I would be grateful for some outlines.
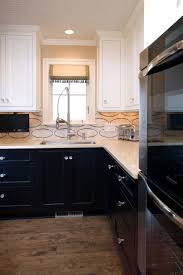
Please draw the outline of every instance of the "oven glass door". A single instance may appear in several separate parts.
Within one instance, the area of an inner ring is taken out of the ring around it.
[[[139,181],[140,189],[139,197],[138,230],[138,264],[141,275],[178,275],[183,274],[183,231],[179,223],[179,226],[164,212],[163,207],[161,208],[147,191],[147,187],[142,177]],[[179,212],[180,218],[183,213]],[[150,189],[152,190],[157,194],[156,190]],[[149,187],[150,185],[149,181],[148,183]]]
[[[171,194],[172,193],[183,204],[183,50],[176,53],[169,56],[164,62],[160,62],[160,66],[155,66],[154,69],[149,72],[146,77],[148,85],[147,92],[147,171],[147,175],[164,188]]]
[[[147,236],[146,240],[147,240],[146,246],[147,264],[147,274],[155,275],[160,274],[172,275],[173,274],[183,274],[183,231],[172,222],[156,205],[148,196],[147,203],[147,207],[145,215],[146,215],[146,232]]]
[[[182,140],[183,134],[183,121],[182,117],[183,111],[183,61],[181,63],[175,66],[166,69],[162,71],[151,74],[147,76],[148,80],[148,138],[148,144],[157,143],[162,143],[166,144],[177,143]],[[183,50],[182,53],[183,56]]]

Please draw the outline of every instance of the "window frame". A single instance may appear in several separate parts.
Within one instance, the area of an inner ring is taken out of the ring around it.
[[[46,125],[55,125],[55,121],[52,118],[52,96],[50,92],[51,88],[49,78],[49,69],[50,65],[60,64],[81,65],[85,65],[89,66],[89,72],[90,76],[89,85],[87,85],[87,94],[88,92],[87,101],[87,110],[89,106],[89,112],[87,112],[87,120],[82,123],[84,124],[95,124],[95,115],[96,109],[95,111],[96,106],[95,99],[96,95],[95,90],[95,60],[93,59],[71,59],[51,58],[43,58],[43,83],[42,88],[43,102],[43,124]],[[74,122],[73,120],[72,124],[82,124],[78,121]]]

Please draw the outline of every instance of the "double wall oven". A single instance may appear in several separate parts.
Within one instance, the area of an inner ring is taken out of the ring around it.
[[[150,46],[141,53],[140,60],[141,69],[140,76],[140,169],[139,180],[138,245],[138,266],[141,274],[162,275],[174,275],[183,274],[183,17],[178,21]]]

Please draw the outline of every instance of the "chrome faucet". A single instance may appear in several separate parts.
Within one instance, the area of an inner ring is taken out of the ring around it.
[[[60,123],[66,123],[67,125],[67,138],[70,139],[71,139],[72,136],[76,136],[75,135],[74,133],[71,133],[71,128],[70,111],[70,84],[69,82],[69,87],[65,87],[63,91],[61,93],[58,98],[57,105],[57,114],[56,125],[56,129],[60,129],[59,128]],[[67,120],[61,119],[59,116],[59,106],[60,98],[64,91],[68,92],[67,93]]]

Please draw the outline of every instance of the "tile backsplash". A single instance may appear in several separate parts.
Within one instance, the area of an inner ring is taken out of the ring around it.
[[[96,124],[91,124],[72,125],[71,130],[76,136],[81,137],[84,132],[87,138],[101,137],[106,138],[118,138],[118,129],[119,125],[130,124],[134,125],[138,131],[139,117],[138,112],[128,112],[106,113],[96,112]],[[65,138],[67,133],[67,129],[65,125],[61,125],[60,129],[56,129],[55,126],[47,126],[42,124],[42,113],[30,113],[30,133],[1,133],[0,138],[6,137],[18,139],[28,138],[39,138],[41,139],[54,137],[61,138]]]

